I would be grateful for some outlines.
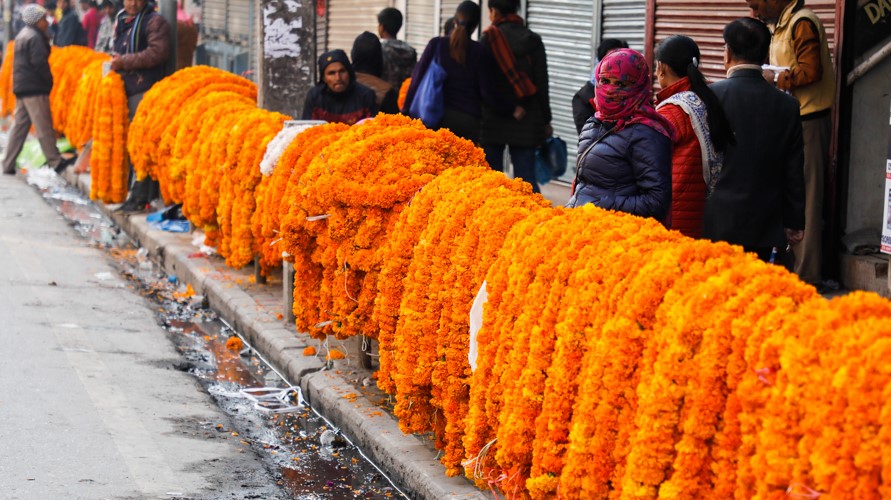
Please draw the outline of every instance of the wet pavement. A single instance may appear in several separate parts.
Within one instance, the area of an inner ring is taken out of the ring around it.
[[[206,300],[178,281],[177,277],[164,275],[147,259],[145,250],[141,249],[94,205],[48,169],[38,169],[28,173],[28,180],[80,235],[93,245],[106,250],[113,260],[113,266],[131,285],[136,292],[146,298],[156,312],[156,319],[181,354],[181,359],[170,367],[193,375],[217,404],[231,419],[231,428],[209,421],[181,422],[179,426],[200,439],[235,438],[259,456],[282,491],[281,498],[316,499],[394,498],[406,497],[387,477],[329,422],[302,401],[298,388],[294,388],[249,346],[212,310],[206,307]],[[96,275],[98,281],[111,277]]]

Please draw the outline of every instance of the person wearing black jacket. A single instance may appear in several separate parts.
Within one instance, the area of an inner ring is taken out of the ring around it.
[[[72,5],[71,0],[61,0],[59,4],[62,13],[62,17],[58,23],[58,27],[53,42],[54,46],[58,47],[62,47],[74,45],[87,46],[87,34],[82,25],[75,10]]]
[[[489,16],[492,23],[481,38],[481,42],[492,54],[500,71],[496,71],[495,83],[498,94],[515,99],[516,107],[514,116],[505,116],[487,104],[483,105],[480,135],[480,143],[485,152],[487,162],[495,170],[504,171],[504,149],[508,147],[515,176],[532,184],[534,192],[539,192],[535,174],[535,150],[551,135],[548,69],[544,45],[539,35],[528,29],[524,20],[517,15],[520,0],[488,0]]]
[[[302,119],[307,120],[323,120],[329,122],[337,122],[352,125],[363,119],[374,116],[377,112],[376,98],[373,90],[356,82],[356,76],[346,54],[343,50],[338,49],[323,53],[318,60],[320,80],[308,93],[304,103]]]
[[[705,202],[703,237],[739,245],[769,261],[776,248],[776,254],[802,240],[805,223],[805,203],[802,129],[797,100],[764,81],[760,64],[767,59],[771,35],[765,24],[753,18],[741,18],[726,25],[723,34],[725,45],[724,63],[729,77],[710,86],[720,101],[735,136],[736,144],[728,146],[719,179],[712,194]],[[781,260],[784,254],[774,256]]]
[[[22,9],[23,28],[16,37],[14,47],[13,78],[13,92],[16,97],[16,105],[13,125],[9,135],[6,151],[2,166],[4,175],[15,175],[15,162],[23,147],[30,128],[33,124],[42,150],[49,166],[60,171],[74,162],[74,158],[63,160],[56,145],[56,134],[53,127],[49,98],[53,85],[53,79],[48,60],[50,49],[46,11],[41,5],[29,4]]]

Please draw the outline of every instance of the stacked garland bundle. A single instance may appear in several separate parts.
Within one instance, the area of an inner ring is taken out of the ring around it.
[[[384,264],[380,276],[374,314],[379,327],[380,357],[379,386],[396,397],[395,411],[404,432],[434,432],[438,446],[444,450],[441,460],[446,466],[448,475],[460,474],[464,451],[462,442],[464,423],[469,401],[468,319],[475,292],[498,253],[510,228],[517,222],[548,208],[551,204],[539,195],[532,195],[530,184],[517,180],[511,180],[483,165],[449,169],[425,186],[399,216],[387,242],[380,252]]]
[[[296,290],[294,307],[298,328],[319,337],[332,334],[341,337],[360,334],[377,338],[377,327],[370,320],[377,291],[377,278],[383,262],[379,250],[391,234],[396,218],[419,189],[449,167],[485,165],[482,151],[446,130],[430,131],[419,122],[400,115],[380,115],[349,129],[315,156],[292,190],[288,204],[305,219],[298,230],[288,218],[282,224],[292,223],[292,227],[282,233],[286,239],[293,230],[299,238],[311,240],[315,245],[310,256],[313,271],[298,270],[295,257],[295,271],[319,278],[317,293],[304,295]],[[294,245],[285,244],[286,251]]]
[[[256,108],[256,86],[248,80],[228,72],[205,66],[195,66],[181,70],[153,85],[141,101],[133,120],[127,146],[138,179],[149,176],[159,181],[162,195],[166,202],[184,203],[187,170],[193,166],[183,160],[196,146],[195,142],[206,142],[212,134],[201,135],[205,111],[209,112],[219,104],[228,102],[230,112]],[[211,125],[218,125],[218,120]]]
[[[0,67],[0,117],[6,117],[11,116],[15,109],[15,104],[16,100],[13,91],[13,84],[12,80],[13,74],[14,48],[14,40],[11,40],[6,47],[2,63]]]
[[[287,225],[283,223],[293,205],[284,202],[291,199],[293,187],[299,185],[300,178],[306,170],[313,158],[320,153],[323,148],[340,137],[349,127],[345,124],[331,123],[304,129],[287,143],[274,162],[274,167],[271,172],[266,173],[257,189],[257,208],[253,220],[253,230],[258,249],[259,262],[264,276],[281,265],[286,242],[292,247],[288,257],[289,261],[294,262],[294,254],[302,257],[311,253],[305,246],[309,244],[309,240],[296,241],[301,230],[305,215],[292,214]],[[283,229],[283,225],[291,229],[286,238]],[[294,207],[296,212],[300,208]]]
[[[198,66],[182,70],[156,84],[145,96],[134,118],[128,146],[138,177],[149,175],[158,180],[165,202],[183,203],[183,213],[195,226],[206,228],[208,243],[216,246],[230,267],[239,268],[251,262],[259,247],[253,236],[251,223],[256,207],[254,191],[261,179],[259,165],[268,144],[280,131],[287,116],[256,108],[256,86],[248,80],[214,68]]]
[[[106,203],[120,203],[125,201],[128,192],[129,166],[126,153],[127,133],[129,118],[128,104],[123,80],[117,72],[109,71],[100,81],[94,104],[92,136],[93,142],[90,159],[91,173],[91,199],[99,199]]]
[[[69,112],[72,108],[71,104],[78,89],[85,68],[95,61],[104,61],[110,59],[107,54],[97,52],[87,47],[79,46],[68,46],[60,48],[52,48],[49,59],[49,63],[53,79],[53,87],[49,96],[54,128],[59,131],[66,131]]]
[[[467,474],[482,487],[497,487],[511,496],[582,498],[743,498],[825,493],[834,497],[877,498],[888,494],[890,462],[879,452],[891,446],[891,405],[887,404],[891,375],[879,361],[891,348],[891,304],[872,294],[855,294],[828,303],[787,271],[764,263],[732,246],[682,238],[651,221],[586,207],[574,210],[540,211],[515,225],[486,277],[489,296],[479,340],[479,365],[470,379],[470,408],[464,423]]]
[[[79,81],[70,106],[69,116],[66,122],[64,132],[70,143],[78,149],[82,149],[93,136],[94,118],[99,111],[97,104],[102,78],[104,59],[99,59],[86,66]]]

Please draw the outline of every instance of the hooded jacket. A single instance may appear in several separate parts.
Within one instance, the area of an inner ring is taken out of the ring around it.
[[[13,65],[13,92],[17,98],[44,95],[49,95],[53,87],[53,78],[48,61],[50,50],[50,46],[47,36],[39,29],[33,26],[25,25],[15,39]]]
[[[318,58],[320,80],[308,93],[304,103],[302,119],[307,120],[321,120],[352,125],[363,119],[374,116],[377,112],[374,91],[357,82],[355,73],[346,54],[343,50],[337,49],[323,54]],[[347,87],[343,92],[337,93],[332,92],[324,81],[324,72],[328,65],[338,62],[344,64],[348,72],[350,81]]]
[[[551,122],[551,111],[549,101],[549,87],[548,72],[545,49],[540,36],[520,24],[512,23],[503,23],[496,28],[502,31],[516,59],[516,68],[526,73],[538,89],[534,95],[516,102],[526,110],[526,116],[517,122],[511,115],[504,115],[484,103],[482,110],[482,118],[480,142],[482,145],[499,144],[530,148],[537,147],[544,142],[546,126]],[[495,66],[495,85],[498,93],[509,99],[514,97],[513,89],[508,78]],[[489,49],[487,35],[484,33],[480,42]]]

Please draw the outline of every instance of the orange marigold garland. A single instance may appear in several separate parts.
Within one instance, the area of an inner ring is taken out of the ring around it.
[[[411,83],[411,78],[406,78],[402,84],[399,90],[398,95],[397,104],[400,110],[403,108],[407,95],[407,93]]]
[[[102,68],[104,61],[100,59],[91,63],[83,70],[83,74],[78,84],[71,103],[71,108],[64,132],[72,145],[79,149],[83,148],[92,137],[94,125],[94,119],[98,110],[96,104],[100,91],[102,79]]]
[[[125,149],[128,124],[128,105],[123,81],[117,73],[109,72],[101,81],[97,98],[93,130],[93,144],[91,156],[91,198],[101,200],[106,203],[120,203],[125,200],[128,190],[129,167]]]
[[[49,96],[54,128],[59,131],[64,131],[68,128],[67,123],[72,103],[84,70],[94,61],[104,61],[110,59],[107,54],[97,52],[87,47],[73,45],[60,48],[53,47],[50,54],[49,63],[53,78],[53,87]]]
[[[215,91],[234,91],[256,102],[256,86],[249,80],[225,71],[205,66],[193,66],[178,71],[157,83],[146,93],[134,117],[127,146],[137,177],[142,178],[149,175],[157,179],[155,168],[161,158],[160,151],[162,140],[172,118],[176,117],[191,99]],[[169,141],[165,146],[169,149]]]
[[[3,59],[2,66],[0,66],[0,117],[6,117],[11,116],[15,108],[15,96],[13,92],[13,83],[12,78],[13,72],[14,50],[14,40],[11,40],[6,46]]]

